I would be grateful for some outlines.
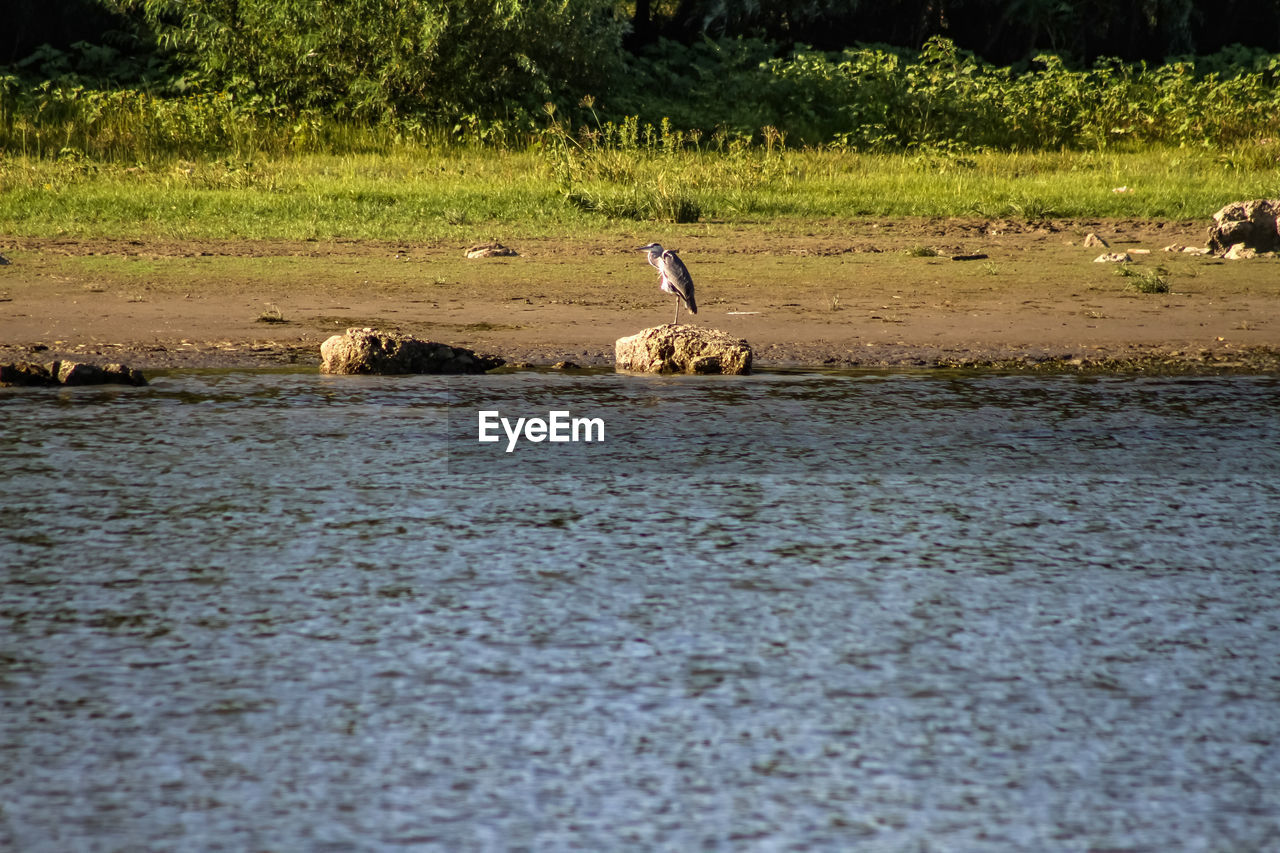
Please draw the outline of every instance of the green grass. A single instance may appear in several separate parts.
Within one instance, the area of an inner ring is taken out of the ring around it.
[[[1131,279],[1129,287],[1141,293],[1156,294],[1170,293],[1167,270],[1159,267],[1151,270],[1135,270],[1126,264],[1117,269],[1117,275]]]
[[[74,156],[56,160],[15,157],[0,159],[0,233],[33,236],[294,239],[467,240],[635,230],[639,223],[757,223],[784,220],[841,220],[889,216],[1014,218],[1029,220],[1095,217],[1205,220],[1227,201],[1280,195],[1280,142],[1269,148],[1224,152],[1195,149],[1158,149],[1136,152],[977,153],[962,157],[862,154],[839,151],[613,151],[606,162],[581,161],[570,164],[548,152],[402,147],[381,154],[289,155],[251,160],[163,160],[131,165],[93,161]]]

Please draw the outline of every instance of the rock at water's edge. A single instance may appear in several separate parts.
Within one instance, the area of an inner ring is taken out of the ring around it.
[[[49,386],[58,384],[57,380],[46,367],[32,362],[23,362],[0,364],[0,385],[19,386]]]
[[[479,374],[503,365],[505,360],[495,356],[478,355],[472,351],[436,342],[422,340],[400,333],[364,328],[352,328],[342,335],[334,335],[322,343],[320,372],[331,374],[367,374],[384,375],[407,374]]]
[[[1259,254],[1280,250],[1280,200],[1259,199],[1228,204],[1213,215],[1213,223],[1208,230],[1208,244],[1211,254],[1224,255],[1238,244]]]
[[[615,346],[615,369],[619,371],[643,373],[746,374],[751,372],[752,350],[747,342],[721,331],[685,325],[665,324],[617,340]]]
[[[146,385],[147,381],[140,371],[121,364],[109,364],[101,366],[88,363],[60,360],[44,365],[27,362],[0,365],[0,385],[14,385],[29,386],[119,384],[138,386]]]
[[[52,362],[49,366],[50,373],[62,384],[72,386],[78,385],[121,384],[139,386],[148,384],[141,372],[121,364],[109,364],[101,366],[92,364],[64,360]]]

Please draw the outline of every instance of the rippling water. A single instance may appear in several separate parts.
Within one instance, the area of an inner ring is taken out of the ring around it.
[[[23,851],[225,849],[1217,850],[1280,850],[1280,381],[1274,378],[1087,378],[980,375],[768,375],[731,379],[515,374],[464,379],[323,377],[308,373],[190,372],[157,377],[149,388],[0,390],[0,846]],[[563,409],[605,422],[604,444],[478,444],[478,410],[525,416]]]

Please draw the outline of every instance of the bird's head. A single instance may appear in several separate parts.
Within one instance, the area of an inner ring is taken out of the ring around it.
[[[654,254],[661,254],[663,251],[661,244],[654,242],[641,247],[637,247],[636,251],[645,251]]]

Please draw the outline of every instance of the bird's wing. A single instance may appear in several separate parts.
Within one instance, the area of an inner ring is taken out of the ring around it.
[[[672,285],[691,313],[696,314],[697,312],[693,281],[686,267],[674,251],[668,250],[662,254],[663,270],[667,279]]]

